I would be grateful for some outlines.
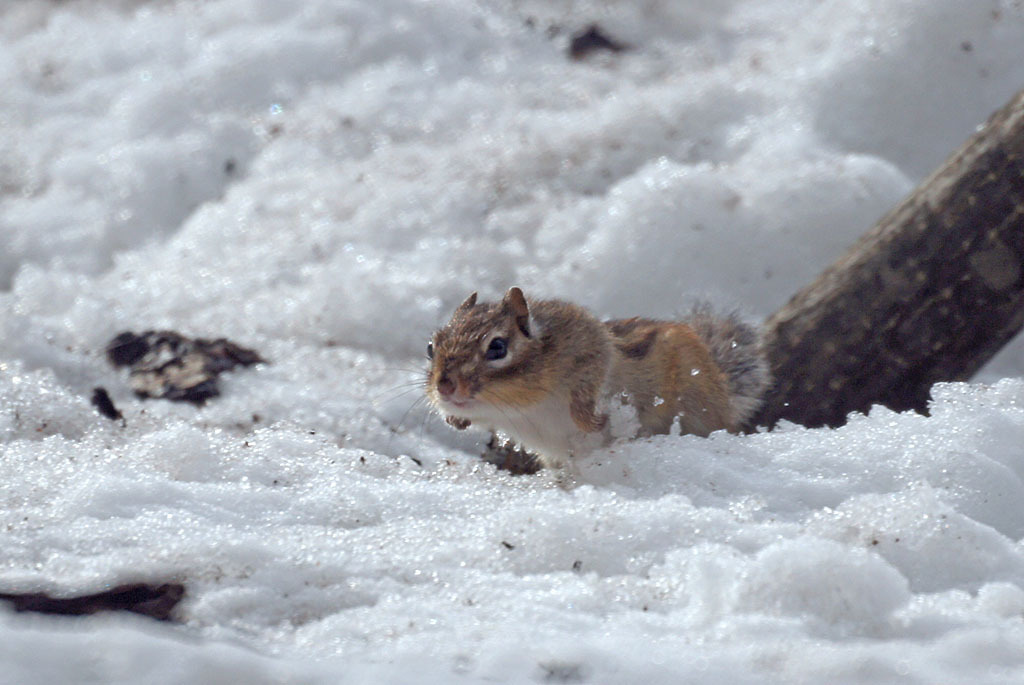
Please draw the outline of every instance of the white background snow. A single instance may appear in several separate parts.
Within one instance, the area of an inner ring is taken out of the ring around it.
[[[667,437],[612,447],[582,462],[579,488],[562,490],[548,473],[515,478],[479,461],[484,435],[452,432],[418,403],[425,340],[472,289],[492,298],[514,283],[533,295],[572,298],[602,315],[673,315],[701,296],[765,317],[841,253],[1024,84],[1024,4],[1017,0],[490,0],[13,1],[0,7],[0,590],[75,594],[135,580],[175,579],[189,588],[176,627],[129,616],[57,619],[0,611],[0,683],[482,683],[1024,682],[1024,346],[1011,345],[975,383],[937,386],[931,418],[876,409],[837,430],[792,427],[750,436]],[[202,408],[133,398],[124,373],[107,366],[102,347],[117,332],[150,328],[235,339],[274,362],[222,378],[223,396]],[[631,49],[575,62],[565,56],[569,35],[594,21]],[[88,403],[95,385],[109,388],[128,425],[102,419]]]

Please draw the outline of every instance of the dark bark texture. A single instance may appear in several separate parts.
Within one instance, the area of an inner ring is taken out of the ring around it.
[[[960,149],[845,254],[766,322],[766,348],[774,375],[774,386],[754,424],[772,426],[781,418],[808,426],[841,425],[851,411],[865,412],[875,403],[892,409],[926,411],[932,383],[967,379],[1021,329],[1024,317],[1024,91],[999,111]]]

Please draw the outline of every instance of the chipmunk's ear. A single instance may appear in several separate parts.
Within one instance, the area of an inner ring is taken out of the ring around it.
[[[517,327],[527,338],[531,337],[532,322],[530,318],[528,306],[522,291],[517,287],[513,287],[508,290],[503,299],[503,304],[509,309]]]
[[[456,310],[456,314],[464,312],[472,308],[476,304],[477,300],[477,292],[473,292]]]

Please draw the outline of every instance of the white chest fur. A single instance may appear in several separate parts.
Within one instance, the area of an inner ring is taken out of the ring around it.
[[[566,466],[571,457],[585,454],[606,442],[606,435],[602,433],[585,433],[579,429],[570,414],[568,398],[552,396],[543,401],[526,408],[505,407],[500,410],[492,409],[473,419],[475,424],[488,427],[497,432],[505,435],[522,448],[537,455],[544,466],[550,468],[560,468]]]

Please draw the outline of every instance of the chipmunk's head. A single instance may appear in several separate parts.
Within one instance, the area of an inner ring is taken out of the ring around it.
[[[428,344],[427,353],[431,363],[428,374],[427,395],[438,410],[446,415],[481,420],[499,416],[509,408],[524,407],[535,403],[544,397],[548,389],[543,381],[541,332],[530,313],[528,304],[521,290],[513,286],[499,303],[478,303],[476,293],[471,294],[456,310],[448,323],[436,332]]]

